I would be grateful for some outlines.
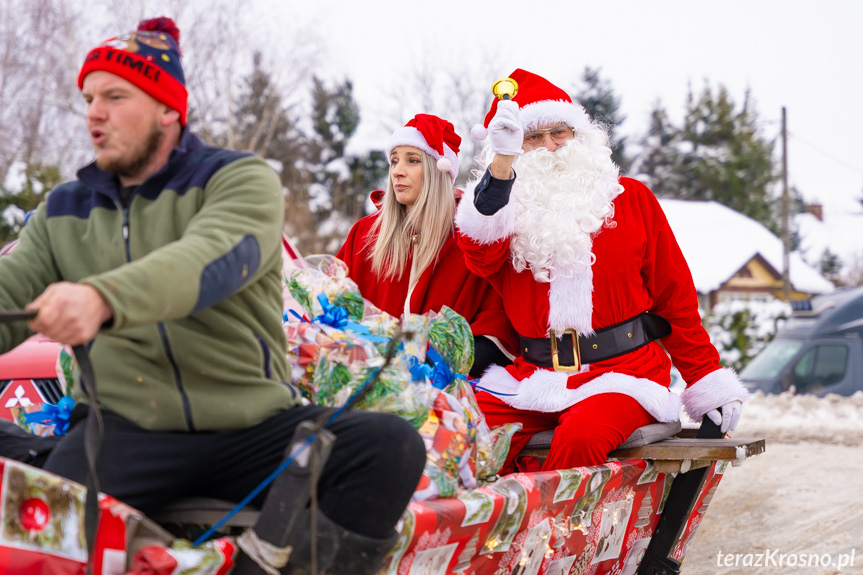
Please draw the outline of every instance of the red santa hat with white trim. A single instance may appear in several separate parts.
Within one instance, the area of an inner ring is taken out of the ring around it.
[[[459,163],[458,156],[461,139],[450,122],[436,116],[427,114],[418,114],[405,125],[394,131],[388,144],[386,152],[388,158],[395,147],[407,145],[415,147],[425,152],[436,160],[437,169],[450,175],[454,184],[459,171]]]
[[[543,125],[547,126],[564,123],[576,130],[589,126],[591,122],[589,115],[581,105],[573,101],[566,92],[542,77],[521,69],[516,69],[509,77],[516,81],[518,86],[516,95],[511,99],[519,105],[519,118],[525,132],[532,131]],[[498,98],[495,97],[482,125],[477,125],[472,128],[471,133],[475,140],[484,140],[488,134],[488,127],[497,112]]]

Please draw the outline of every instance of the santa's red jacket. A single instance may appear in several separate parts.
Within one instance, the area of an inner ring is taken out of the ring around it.
[[[460,232],[458,240],[470,270],[488,279],[503,298],[505,309],[517,333],[529,338],[548,337],[548,327],[588,325],[594,329],[615,325],[647,311],[663,316],[672,326],[672,334],[632,352],[587,366],[580,373],[570,374],[536,366],[519,357],[507,368],[495,367],[486,372],[479,385],[494,390],[504,401],[519,409],[550,412],[563,410],[587,397],[601,393],[623,393],[634,398],[659,421],[677,421],[679,416],[680,399],[668,390],[672,360],[689,386],[683,397],[688,412],[696,418],[729,399],[745,399],[746,392],[733,371],[720,368],[718,354],[702,324],[691,273],[659,204],[650,189],[634,179],[620,178],[624,191],[614,199],[614,226],[604,226],[593,239],[592,250],[596,262],[585,271],[560,275],[549,283],[536,282],[529,268],[517,273],[511,264],[509,240],[516,215],[512,202],[490,217],[477,212],[471,191],[462,199],[456,221]]]

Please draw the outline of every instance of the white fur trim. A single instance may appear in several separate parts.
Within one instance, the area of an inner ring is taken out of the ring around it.
[[[437,161],[446,160],[450,162],[450,167],[448,171],[454,183],[457,178],[459,169],[459,161],[457,155],[445,144],[443,145],[444,155],[440,154],[430,146],[421,132],[417,128],[405,126],[394,131],[390,139],[386,152],[387,159],[389,159],[393,149],[399,146],[410,146],[415,147],[425,152]]]
[[[686,411],[693,420],[700,421],[707,412],[735,400],[744,402],[749,394],[748,390],[744,387],[735,371],[730,368],[722,368],[708,374],[686,388],[682,394],[682,400]]]
[[[575,130],[586,128],[591,124],[591,120],[581,105],[560,100],[545,100],[525,105],[519,109],[519,116],[524,132],[535,130],[539,125],[552,125],[559,122],[564,122]]]
[[[486,139],[488,135],[488,129],[481,124],[475,124],[471,129],[471,135],[473,139],[481,141]]]
[[[546,412],[554,412],[561,411],[583,400],[596,395],[608,393],[620,393],[633,398],[655,418],[661,422],[679,421],[680,398],[665,387],[650,380],[612,372],[606,373],[588,382],[576,389],[566,388],[568,377],[567,373],[538,369],[529,377],[519,382],[505,368],[498,366],[492,366],[485,373],[480,381],[479,387],[494,393],[503,401],[517,409]]]
[[[567,328],[575,328],[580,335],[588,336],[593,335],[594,331],[592,325],[592,268],[588,266],[584,271],[576,271],[568,270],[563,273],[557,273],[552,276],[549,288],[549,328],[553,329],[560,334]]]
[[[474,189],[477,182],[473,181],[467,186],[457,208],[455,220],[456,225],[461,232],[481,244],[490,244],[510,236],[513,232],[515,225],[515,203],[511,202],[491,216],[482,215],[476,208],[474,204]]]

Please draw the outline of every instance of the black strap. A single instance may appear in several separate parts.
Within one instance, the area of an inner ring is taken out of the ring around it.
[[[99,521],[98,495],[100,490],[96,463],[102,444],[104,430],[102,416],[96,393],[94,374],[87,350],[83,345],[73,346],[73,352],[80,368],[81,380],[81,385],[88,399],[88,413],[84,436],[84,450],[88,468],[86,483],[87,492],[85,502],[85,535],[88,551],[88,569],[92,571],[92,563],[94,547]]]
[[[692,512],[707,478],[710,466],[678,474],[674,480],[668,494],[663,512],[660,516],[653,534],[638,569],[638,575],[679,575],[681,562],[672,557],[673,549],[682,534],[688,519]],[[709,417],[705,416],[695,438],[702,439],[722,439],[725,435]]]
[[[636,350],[671,333],[671,325],[662,317],[653,313],[646,312],[617,324],[596,330],[595,334],[589,337],[578,336],[582,364],[593,363],[613,358]],[[520,336],[521,346],[520,350],[524,359],[538,366],[553,367],[550,338],[529,338]],[[559,355],[559,365],[571,366],[575,364],[571,334],[566,333],[558,337],[557,347]]]

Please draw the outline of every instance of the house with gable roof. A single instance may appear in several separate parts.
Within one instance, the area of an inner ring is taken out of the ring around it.
[[[768,300],[782,297],[783,244],[781,240],[760,223],[719,203],[670,199],[659,199],[660,203],[691,270],[701,309],[708,312],[718,303],[730,300]],[[834,292],[834,286],[796,252],[790,254],[789,262],[792,299],[807,299],[813,295]]]

